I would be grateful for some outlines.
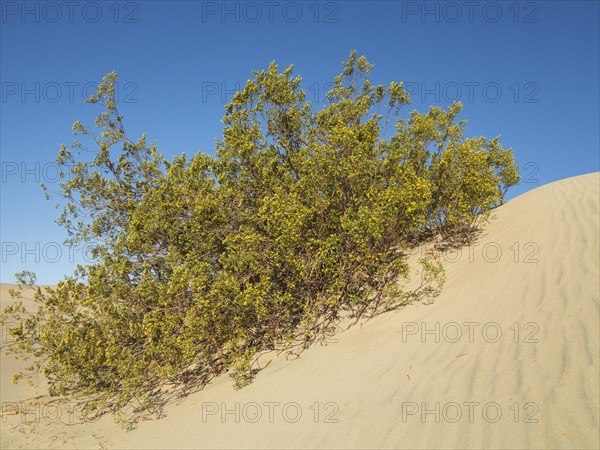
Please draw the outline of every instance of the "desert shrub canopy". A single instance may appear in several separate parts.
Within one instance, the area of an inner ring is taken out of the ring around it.
[[[63,168],[60,196],[64,209],[57,222],[68,230],[70,243],[84,242],[91,246],[97,262],[82,266],[51,290],[37,289],[35,311],[27,310],[19,301],[4,311],[2,319],[12,324],[9,351],[37,357],[30,370],[15,377],[19,379],[42,371],[49,378],[51,394],[91,394],[95,400],[90,409],[120,411],[135,400],[144,408],[157,404],[156,391],[165,382],[197,380],[229,370],[238,387],[250,382],[255,372],[254,359],[262,351],[288,347],[305,348],[341,317],[373,314],[410,300],[412,292],[404,291],[398,281],[409,274],[407,251],[434,235],[454,239],[473,229],[503,198],[507,189],[519,181],[512,150],[502,148],[498,138],[464,138],[465,121],[457,120],[463,106],[456,102],[447,109],[432,106],[425,114],[414,111],[405,119],[400,117],[401,108],[411,101],[401,82],[375,86],[368,81],[373,65],[353,51],[333,85],[321,110],[308,102],[299,77],[293,75],[292,66],[281,71],[275,62],[253,76],[225,108],[223,136],[213,157],[203,153],[166,160],[144,134],[137,142],[128,138],[115,99],[116,72],[108,74],[88,102],[104,107],[92,129],[76,121],[73,132],[98,148],[92,153],[78,140],[59,151],[58,162]],[[426,282],[443,281],[442,267],[432,259],[422,259]],[[36,281],[27,271],[19,276],[20,283],[31,286]]]

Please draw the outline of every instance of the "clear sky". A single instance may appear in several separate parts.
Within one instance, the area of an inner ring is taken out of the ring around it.
[[[295,73],[302,76],[309,99],[321,101],[328,86],[353,48],[375,65],[374,82],[403,81],[413,94],[413,103],[404,111],[425,110],[431,105],[447,105],[454,99],[463,101],[468,136],[501,136],[504,147],[513,147],[524,181],[510,192],[509,198],[554,180],[599,171],[599,1],[485,1],[427,2],[419,1],[231,2],[159,1],[101,2],[27,2],[2,0],[0,74],[2,90],[0,144],[2,166],[1,203],[2,282],[14,282],[14,273],[24,269],[37,271],[39,283],[56,283],[79,262],[85,262],[85,248],[70,250],[62,244],[67,232],[54,223],[58,214],[53,201],[45,201],[39,182],[51,185],[56,176],[55,157],[60,144],[72,142],[71,126],[76,119],[90,123],[100,110],[83,102],[103,75],[115,69],[119,73],[121,109],[130,138],[146,131],[165,156],[201,151],[214,153],[214,140],[220,136],[223,106],[256,69],[263,69],[274,59],[283,67],[294,63]]]

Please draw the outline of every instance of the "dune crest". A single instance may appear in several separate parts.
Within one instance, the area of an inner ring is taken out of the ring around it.
[[[205,389],[168,408],[166,418],[141,423],[135,431],[125,433],[109,416],[92,423],[70,425],[50,421],[41,411],[38,422],[24,421],[20,413],[3,414],[1,447],[194,448],[598,448],[600,411],[600,269],[599,226],[600,172],[557,181],[525,193],[493,211],[495,217],[475,244],[445,256],[447,283],[433,305],[416,304],[372,319],[335,336],[330,345],[312,347],[296,360],[275,359],[249,386],[236,392],[229,377],[223,375]],[[32,393],[5,386],[16,362],[2,353],[2,406]],[[3,286],[2,306],[8,302]]]

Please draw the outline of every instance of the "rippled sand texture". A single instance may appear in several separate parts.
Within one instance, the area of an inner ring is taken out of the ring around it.
[[[24,423],[17,413],[2,417],[2,447],[10,447],[231,448],[596,448],[600,447],[599,426],[599,339],[600,254],[599,245],[599,173],[593,173],[552,183],[515,198],[495,211],[496,219],[487,226],[477,245],[446,256],[447,284],[432,305],[417,304],[376,318],[336,336],[337,343],[313,347],[293,361],[277,358],[248,387],[236,392],[225,375],[177,405],[170,406],[163,420],[142,422],[136,430],[125,433],[108,416],[93,424],[60,425],[46,422]],[[2,355],[2,396],[13,400],[26,392],[5,386],[5,373],[15,362]]]

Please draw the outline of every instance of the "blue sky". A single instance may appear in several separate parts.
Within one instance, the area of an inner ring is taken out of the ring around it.
[[[24,269],[36,271],[40,283],[54,283],[72,270],[77,262],[85,262],[85,249],[70,250],[62,244],[66,232],[54,223],[58,213],[52,201],[46,201],[38,185],[41,180],[51,185],[56,173],[53,162],[60,144],[72,142],[71,125],[77,119],[90,123],[100,110],[82,101],[104,74],[116,69],[120,76],[121,111],[131,138],[145,131],[167,157],[182,153],[214,152],[214,140],[220,137],[224,103],[232,98],[230,93],[250,78],[252,69],[263,69],[274,59],[283,67],[294,64],[296,74],[302,75],[309,99],[319,100],[353,48],[375,65],[374,82],[404,81],[413,94],[413,103],[405,110],[425,110],[431,105],[447,105],[454,99],[464,102],[463,118],[469,120],[467,135],[502,136],[502,145],[513,148],[525,182],[510,191],[509,198],[551,181],[599,170],[599,27],[599,2],[539,1],[446,2],[397,1],[251,2],[136,1],[132,2],[1,2],[0,60],[1,100],[0,150],[2,165],[1,202],[2,282],[14,282],[14,273]]]

